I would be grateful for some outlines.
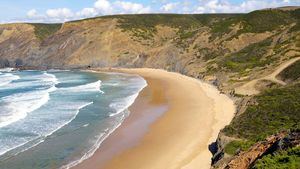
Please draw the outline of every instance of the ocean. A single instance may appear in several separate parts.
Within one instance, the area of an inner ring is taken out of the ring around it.
[[[0,169],[37,169],[68,168],[76,165],[91,156],[101,144],[105,138],[117,128],[129,114],[128,108],[134,101],[140,92],[147,84],[145,80],[140,76],[115,73],[98,73],[78,71],[53,70],[45,71],[14,71],[11,69],[0,69]]]

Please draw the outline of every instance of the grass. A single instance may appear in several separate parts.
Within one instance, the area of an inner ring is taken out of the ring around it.
[[[251,12],[243,16],[242,19],[243,24],[244,28],[240,31],[244,33],[246,32],[257,33],[259,33],[268,31],[272,31],[293,22],[293,20],[290,13],[280,10],[276,10],[272,9],[274,10],[262,10]]]
[[[255,169],[299,169],[300,167],[300,148],[299,146],[297,147],[291,148],[287,150],[283,151],[276,152],[275,154],[270,154],[265,156],[261,159],[258,160],[252,168]]]
[[[226,145],[224,150],[225,152],[226,153],[230,155],[235,155],[239,150],[241,151],[245,151],[249,149],[253,144],[253,142],[245,141],[241,141],[235,140],[233,141],[232,141],[227,144]]]
[[[258,33],[262,32],[271,31],[278,29],[282,26],[285,26],[293,22],[299,21],[300,15],[299,17],[300,10],[290,11],[286,11],[278,10],[272,9],[274,10],[264,10],[254,11],[247,14],[146,14],[124,15],[120,15],[104,16],[92,18],[84,19],[84,20],[103,19],[108,19],[117,18],[119,23],[119,27],[124,31],[132,32],[134,37],[145,39],[151,39],[157,31],[156,26],[160,25],[178,29],[179,34],[183,39],[192,37],[195,33],[192,31],[187,30],[194,30],[200,27],[206,26],[211,28],[211,31],[214,37],[228,33],[231,31],[231,27],[235,25],[240,23],[242,25],[242,29],[234,36],[244,33]],[[299,23],[292,29],[299,30]],[[78,22],[83,20],[78,21],[71,21],[74,22]]]
[[[186,30],[189,29],[193,27],[197,27],[199,24],[196,19],[192,17],[189,15],[174,15],[168,14],[164,15],[154,14],[146,14],[144,15],[123,15],[117,16],[119,20],[119,27],[124,31],[128,31],[133,32],[134,36],[139,38],[140,37],[144,39],[151,39],[157,31],[156,26],[160,25],[164,26],[168,26],[174,28],[179,28],[181,32],[185,32],[182,30]],[[138,34],[134,33],[138,30],[140,33]]]
[[[119,27],[126,29],[142,29],[155,28],[155,26],[160,25],[168,26],[174,28],[187,29],[201,25],[210,25],[215,20],[217,20],[231,16],[233,15],[231,14],[142,14],[138,15],[119,15],[111,16],[120,19],[119,23],[120,23]]]
[[[287,80],[292,81],[294,81],[300,78],[300,60],[297,61],[293,64],[280,73],[279,76],[280,76],[282,80],[287,81]]]
[[[271,10],[260,10],[251,12],[247,14],[237,15],[234,16],[229,18],[224,19],[219,22],[214,23],[216,24],[211,25],[213,35],[212,38],[213,39],[221,35],[229,33],[232,30],[231,27],[237,25],[237,24],[241,24],[242,28],[234,35],[229,39],[231,39],[237,37],[241,34],[246,33],[260,33],[275,30],[292,23],[295,22],[298,24],[292,28],[292,31],[296,31],[300,29],[300,21],[299,10],[291,11],[293,12],[287,11],[285,11],[273,9]]]
[[[182,39],[182,40],[191,38],[198,32],[196,31],[184,31],[178,34],[180,35],[180,37],[179,35],[180,39]]]
[[[296,47],[299,47],[300,49],[300,38],[297,40],[296,38]]]
[[[123,15],[107,16],[102,18],[111,18],[111,17],[119,19],[119,27],[124,31],[136,32],[138,29],[143,34],[132,34],[137,37],[141,37],[144,39],[151,39],[157,31],[156,26],[160,25],[178,29],[177,33],[182,40],[193,37],[197,33],[193,31],[200,27],[205,26],[209,26],[222,19],[231,17],[236,15],[234,14],[141,14],[137,15]]]
[[[34,32],[37,38],[42,41],[52,35],[56,32],[61,28],[62,24],[45,24],[35,23],[30,24],[33,25],[35,29],[34,28]]]
[[[294,27],[293,26],[289,32],[293,32],[300,31],[300,9],[298,9],[296,10],[291,12],[292,17],[296,18],[297,20],[296,25]]]
[[[299,31],[300,29],[300,9],[299,9],[292,11],[285,11],[273,9],[271,10],[260,10],[251,12],[247,14],[240,15],[236,15],[219,21],[214,24],[211,25],[212,31],[213,34],[222,35],[230,32],[231,31],[231,27],[240,23],[242,27],[233,38],[243,33],[260,33],[275,30],[292,23],[294,22],[298,23],[290,30],[293,31]]]
[[[229,33],[231,31],[231,27],[239,23],[240,21],[241,16],[237,17],[233,17],[226,19],[222,20],[219,22],[218,22],[211,26],[211,32],[215,34],[221,35],[227,33]]]
[[[264,139],[268,136],[279,132],[280,131],[285,130],[296,129],[300,127],[300,87],[300,83],[294,85],[276,89],[271,89],[266,91],[258,96],[254,98],[258,104],[248,106],[247,110],[242,114],[234,118],[230,125],[226,126],[223,131],[224,131],[226,135],[248,140],[256,142]]]
[[[124,31],[133,33],[131,34],[140,40],[148,40],[152,39],[157,31],[156,26],[160,25],[178,29],[177,33],[180,39],[179,44],[186,39],[191,38],[197,33],[196,29],[205,26],[211,28],[212,38],[213,39],[219,36],[231,32],[231,27],[237,24],[241,24],[242,27],[236,35],[234,35],[235,37],[243,33],[258,33],[262,32],[271,31],[278,29],[282,26],[285,26],[291,23],[299,20],[299,10],[294,11],[294,12],[278,10],[259,10],[261,11],[256,11],[246,14],[147,14],[125,15],[120,15],[104,16],[93,18],[84,19],[84,20],[103,19],[107,19],[118,18],[118,26]],[[299,24],[293,29],[298,30]],[[71,21],[74,22],[79,22],[77,21]]]
[[[242,71],[246,69],[250,69],[256,67],[261,67],[272,62],[275,58],[264,58],[264,56],[267,52],[268,51],[272,41],[271,39],[267,39],[260,42],[252,44],[235,53],[234,53],[229,56],[225,57],[225,61],[224,59],[220,64],[224,67],[231,71],[237,72]]]

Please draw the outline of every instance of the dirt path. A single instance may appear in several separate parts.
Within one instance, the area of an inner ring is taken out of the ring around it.
[[[278,74],[291,65],[300,59],[300,57],[295,57],[297,58],[294,58],[282,64],[271,74],[265,77],[265,79],[270,80],[274,82],[276,82],[280,84],[285,85],[286,83],[276,78],[277,75],[278,77]]]
[[[276,78],[277,75],[289,66],[295,62],[299,60],[300,60],[300,57],[297,57],[285,62],[277,67],[274,72],[264,77],[252,80],[245,84],[235,89],[235,93],[243,95],[255,95],[259,93],[260,91],[255,88],[256,85],[258,81],[263,80],[268,80],[278,84],[285,85],[286,83]]]

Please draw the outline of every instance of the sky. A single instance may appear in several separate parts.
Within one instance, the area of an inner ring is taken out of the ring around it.
[[[106,15],[121,14],[159,13],[244,13],[259,9],[270,8],[282,6],[300,6],[300,0],[1,0],[0,7],[0,23],[23,22],[45,22],[50,23],[59,22],[63,22],[91,17]]]

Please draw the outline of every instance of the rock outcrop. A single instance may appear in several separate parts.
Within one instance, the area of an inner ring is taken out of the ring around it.
[[[259,142],[255,144],[246,151],[243,152],[243,151],[231,157],[224,160],[217,165],[214,165],[213,168],[224,169],[248,169],[252,167],[258,159],[262,158],[264,155],[271,154],[279,150],[285,150],[292,147],[300,146],[300,131],[296,130],[297,131],[288,132],[284,131],[266,138],[266,140]],[[215,154],[214,158],[215,160],[219,160],[218,156],[222,155],[224,158],[224,153],[225,152],[221,151],[217,154]],[[227,136],[219,136],[219,141],[230,140],[230,138],[225,139],[223,138]],[[224,143],[222,144],[219,143],[220,145],[224,145]],[[216,161],[211,161],[214,162],[218,162]]]

